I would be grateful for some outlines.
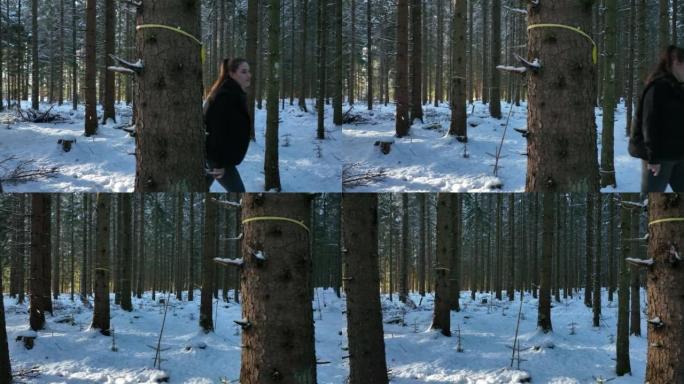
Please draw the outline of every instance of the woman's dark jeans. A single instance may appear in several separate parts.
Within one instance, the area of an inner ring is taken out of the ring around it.
[[[680,161],[665,161],[661,162],[661,168],[658,176],[654,176],[652,172],[647,169],[647,162],[643,160],[642,169],[642,184],[641,188],[643,193],[654,192],[665,192],[669,183],[674,193],[675,192],[684,192],[684,160]]]
[[[245,192],[245,188],[238,171],[236,166],[226,166],[224,176],[216,180],[212,175],[207,175],[208,190],[210,188],[214,181],[218,181],[224,189],[228,192]],[[208,166],[209,170],[216,168],[212,162],[208,162]]]

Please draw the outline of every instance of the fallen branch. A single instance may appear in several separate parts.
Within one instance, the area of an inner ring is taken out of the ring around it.
[[[359,162],[354,164],[346,165],[343,170],[343,188],[352,188],[372,183],[381,181],[386,178],[388,172],[384,169],[372,170],[360,170],[361,166]]]
[[[4,159],[0,160],[0,171],[5,171],[0,174],[0,180],[6,184],[9,183],[19,183],[38,180],[39,179],[53,177],[58,173],[58,167],[51,167],[37,166],[36,160],[19,160],[16,156],[12,155]],[[16,161],[16,164],[10,165],[11,163]]]

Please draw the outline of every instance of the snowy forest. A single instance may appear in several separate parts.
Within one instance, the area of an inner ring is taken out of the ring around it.
[[[683,4],[676,0],[557,0],[551,1],[495,0],[205,0],[188,2],[184,0],[7,0],[0,2],[0,122],[4,127],[0,142],[0,180],[5,190],[18,192],[157,191],[206,192],[202,98],[217,76],[219,64],[227,57],[246,57],[253,77],[247,95],[253,142],[240,168],[247,191],[328,192],[458,192],[499,190],[537,192],[638,192],[641,163],[627,154],[627,133],[646,79],[663,47],[682,42]]]
[[[634,194],[200,194],[165,193],[161,194],[0,194],[0,240],[2,303],[0,318],[0,371],[2,382],[136,383],[141,382],[213,383],[466,383],[478,381],[496,383],[552,382],[557,383],[675,383],[681,381],[682,297],[681,257],[683,204],[679,194],[652,194],[645,200]]]

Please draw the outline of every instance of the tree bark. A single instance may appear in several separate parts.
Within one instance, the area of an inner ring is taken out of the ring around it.
[[[408,135],[410,129],[409,106],[408,83],[408,8],[408,0],[398,0],[397,5],[396,49],[396,79],[395,100],[396,106],[395,129],[395,133],[397,137],[401,138]]]
[[[314,349],[313,315],[311,305],[313,287],[311,281],[312,263],[308,225],[310,214],[310,197],[302,194],[271,194],[263,195],[247,194],[243,196],[242,212],[244,237],[242,251],[243,265],[241,287],[243,295],[242,308],[243,320],[241,369],[240,382],[246,384],[270,384],[275,383],[312,384],[316,382],[316,361]],[[263,220],[264,217],[279,217],[298,221],[301,225],[289,221]]]
[[[596,247],[594,259],[593,274],[593,299],[592,303],[593,321],[593,327],[600,327],[601,308],[601,265],[602,263],[601,258],[602,238],[601,234],[602,226],[602,196],[600,193],[596,195],[596,219],[595,223],[596,239]]]
[[[213,294],[216,269],[212,259],[216,256],[216,235],[218,218],[216,205],[211,196],[205,194],[204,217],[204,226],[202,268],[202,284],[199,325],[206,333],[214,329],[212,313],[213,305],[212,292]]]
[[[300,35],[301,39],[300,43],[301,45],[300,56],[299,54],[300,60],[299,64],[300,66],[300,87],[298,104],[301,110],[308,113],[308,109],[306,105],[307,87],[307,44],[308,43],[307,36],[308,0],[301,0],[300,9],[301,7]]]
[[[2,299],[2,295],[0,295],[0,382],[9,383],[12,381],[12,373],[7,338],[5,317],[4,302]],[[3,273],[0,273],[0,292],[3,292]],[[0,266],[4,262],[1,255],[0,258]],[[379,301],[378,303],[378,314],[379,312]],[[384,351],[384,344],[383,346],[383,353]],[[384,363],[384,356],[383,358],[383,365]],[[383,382],[386,383],[387,379]],[[0,104],[2,104],[1,100]]]
[[[38,0],[32,0],[31,4],[32,16],[32,31],[31,35],[32,49],[32,88],[31,99],[32,109],[38,111],[39,109],[40,74],[40,66],[38,49],[39,45],[38,22],[38,14],[39,10],[38,5]]]
[[[450,325],[450,321],[449,284],[448,280],[450,273],[450,256],[452,241],[451,237],[452,231],[452,206],[450,194],[439,193],[437,197],[437,246],[435,272],[435,299],[433,319],[431,329],[438,330],[445,336],[451,336]]]
[[[123,217],[122,230],[123,236],[121,240],[123,242],[122,246],[121,263],[121,285],[120,289],[121,293],[121,308],[125,311],[129,312],[133,310],[131,299],[132,286],[131,281],[132,253],[133,249],[131,227],[131,220],[132,216],[131,207],[131,194],[122,194],[122,203]]]
[[[658,222],[658,220],[684,217],[684,203],[682,193],[675,194],[649,194],[649,235],[648,256],[654,263],[647,274],[648,318],[649,319],[647,364],[645,381],[652,384],[667,383],[684,383],[684,346],[681,342],[684,338],[684,301],[680,293],[684,291],[684,271],[681,267],[684,241],[684,221],[672,221]],[[657,324],[659,318],[661,325]]]
[[[375,383],[388,383],[379,288],[378,246],[377,227],[378,223],[377,212],[377,194],[343,194],[342,199],[342,221],[345,243],[345,264],[346,278],[345,291],[347,295],[347,329],[349,348],[350,384]]]
[[[52,312],[52,304],[50,296],[50,194],[34,194],[30,196],[32,200],[31,209],[31,238],[30,281],[29,285],[30,293],[29,320],[30,328],[36,331],[43,329],[45,324],[45,312]]]
[[[501,1],[494,0],[492,4],[491,41],[491,64],[493,68],[501,63]],[[491,83],[491,89],[489,95],[489,108],[490,116],[496,119],[500,119],[502,117],[501,108],[501,80],[499,71],[495,69],[490,69]]]
[[[593,269],[594,247],[593,233],[592,224],[594,220],[593,205],[594,194],[586,194],[586,218],[585,223],[586,237],[585,235],[586,243],[585,270],[585,277],[584,286],[585,290],[584,303],[588,308],[592,307],[592,293],[593,284],[592,286]]]
[[[139,104],[136,125],[136,176],[135,189],[139,192],[202,192],[208,188],[205,177],[205,161],[204,156],[205,136],[202,119],[202,71],[200,61],[200,45],[192,39],[172,31],[155,28],[147,28],[138,31],[137,42],[145,68],[138,77]],[[200,2],[182,0],[147,0],[144,7],[138,7],[138,25],[147,24],[173,25],[193,36],[200,36]]]
[[[444,44],[444,9],[443,0],[437,0],[436,4],[437,10],[436,44],[435,71],[435,95],[434,106],[437,107],[443,100],[443,58],[444,54],[443,50]]]
[[[105,0],[105,62],[107,67],[115,65],[114,60],[109,56],[115,54],[116,33],[115,20],[116,14],[114,0]],[[104,89],[103,109],[102,124],[107,124],[107,120],[111,119],[116,123],[115,104],[115,73],[104,68],[104,75],[105,80]]]
[[[407,302],[409,293],[408,282],[409,248],[409,243],[408,202],[408,194],[404,193],[402,195],[402,219],[401,242],[401,253],[399,265],[399,300],[403,303]]]
[[[543,223],[542,254],[542,268],[539,292],[539,302],[537,326],[545,333],[552,331],[551,310],[551,295],[550,291],[551,275],[551,267],[554,231],[554,194],[550,193],[543,193]]]
[[[110,253],[109,240],[110,230],[109,226],[110,204],[110,195],[99,193],[97,196],[97,218],[96,241],[95,277],[94,286],[95,296],[93,318],[91,328],[99,330],[102,335],[110,336],[110,308],[109,297],[110,267],[109,261]]]
[[[619,262],[618,301],[617,335],[616,346],[616,366],[615,371],[618,376],[622,376],[631,372],[631,368],[629,354],[629,303],[630,289],[629,285],[630,277],[630,272],[625,259],[631,256],[631,248],[635,242],[630,241],[631,214],[631,210],[635,209],[624,203],[635,200],[634,196],[626,194],[622,196],[622,202],[620,210],[621,216],[620,234],[621,240],[621,257]]]
[[[411,0],[411,5],[410,13],[411,21],[411,37],[412,47],[410,59],[411,85],[410,122],[411,126],[416,119],[423,121],[422,98],[422,81],[423,61],[422,32],[422,0]]]
[[[265,177],[265,191],[281,191],[281,186],[279,168],[278,140],[279,120],[279,89],[281,80],[279,76],[280,60],[280,0],[269,0],[269,19],[270,23],[268,28],[269,44],[268,67],[267,112],[266,144],[264,165]]]
[[[343,104],[343,59],[342,43],[343,39],[342,32],[343,28],[342,11],[342,0],[335,0],[335,53],[336,57],[335,62],[335,69],[333,107],[333,123],[340,126],[343,122],[342,104]]]
[[[453,33],[452,44],[453,44],[452,55],[453,66],[452,71],[451,91],[452,91],[450,99],[451,105],[451,122],[449,134],[456,137],[459,142],[468,142],[467,131],[466,88],[466,43],[465,39],[466,17],[466,6],[467,0],[457,0],[455,3]]]
[[[372,0],[366,0],[367,6],[366,12],[367,22],[367,69],[366,67],[367,75],[367,104],[368,110],[373,110],[373,69],[372,30],[373,32],[372,23]]]
[[[640,314],[641,308],[640,292],[641,284],[641,273],[640,268],[634,266],[630,266],[631,272],[631,280],[630,284],[631,288],[630,303],[630,335],[641,336],[641,318]],[[631,231],[631,238],[634,239],[639,238],[640,230],[640,221],[641,212],[638,210],[632,210]],[[640,258],[639,247],[632,247],[632,258]]]
[[[327,1],[318,0],[317,11],[317,24],[318,28],[317,33],[317,54],[318,79],[317,102],[317,139],[321,140],[325,139],[325,121],[324,123],[325,111],[326,69],[326,9]]]
[[[96,33],[97,19],[96,0],[86,0],[86,22],[85,45],[85,117],[85,136],[88,137],[97,134],[98,125],[97,112],[97,92],[96,83],[97,79],[96,42],[97,37]]]
[[[594,105],[596,66],[592,61],[592,44],[578,32],[556,28],[533,28],[529,33],[528,56],[530,60],[538,58],[543,66],[542,70],[528,75],[528,131],[528,161],[526,183],[526,192],[599,192],[599,183]],[[557,0],[540,7],[528,6],[528,24],[532,25],[552,23],[575,26],[586,32],[591,29],[591,16],[593,0],[580,2],[572,0]]]

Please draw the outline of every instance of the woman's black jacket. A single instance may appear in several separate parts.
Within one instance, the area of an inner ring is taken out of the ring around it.
[[[207,159],[212,162],[213,168],[223,168],[240,164],[246,155],[250,138],[250,120],[246,102],[246,94],[234,79],[228,78],[221,86],[213,99],[208,101],[209,105],[205,109],[205,121],[207,133],[206,147]]]
[[[659,164],[664,161],[678,161],[684,159],[684,85],[677,80],[673,75],[666,75],[654,80],[645,90],[641,106],[643,109],[638,117],[640,121],[641,134],[645,151],[643,158],[651,164]]]

